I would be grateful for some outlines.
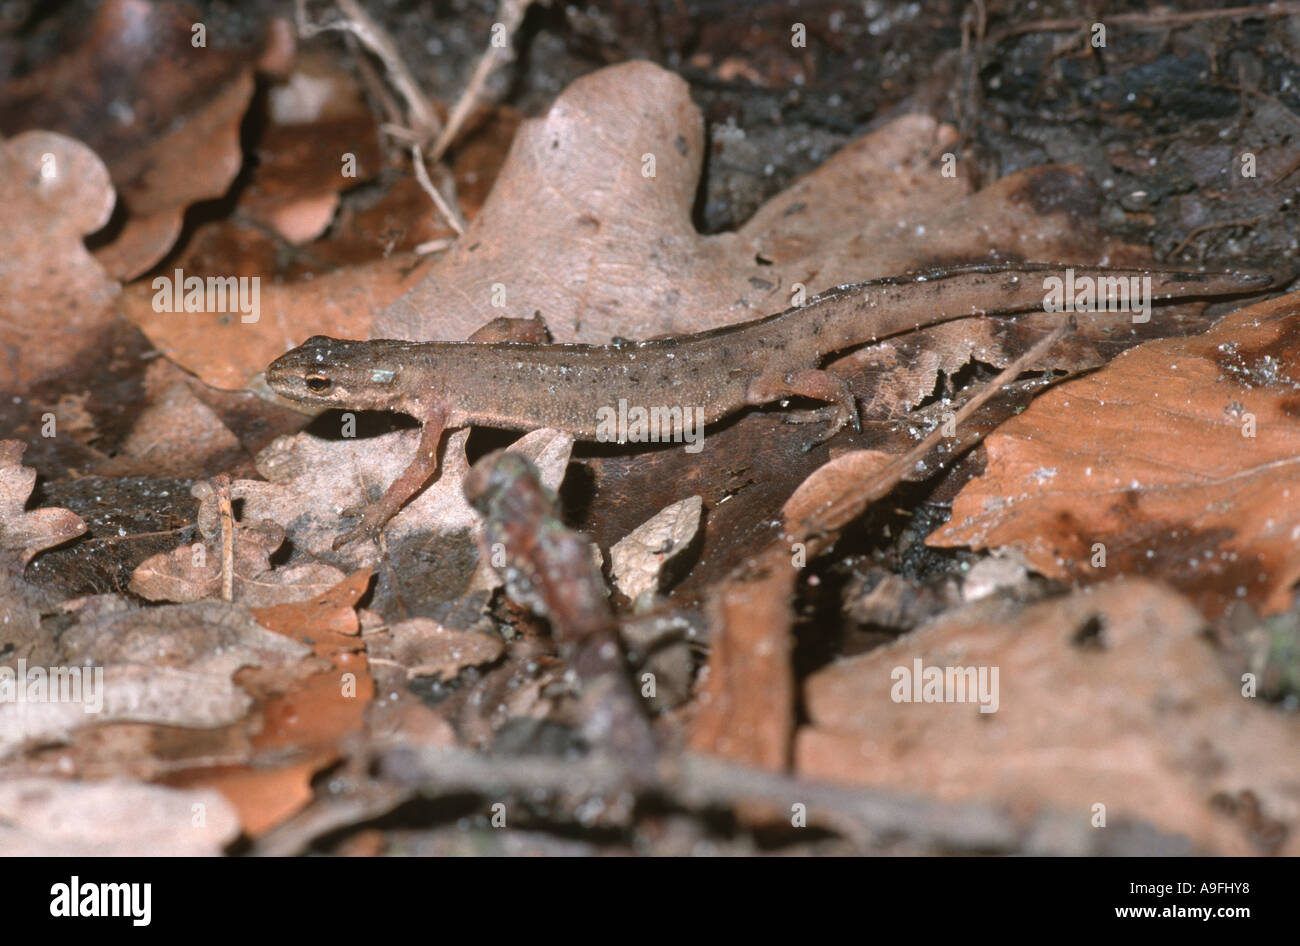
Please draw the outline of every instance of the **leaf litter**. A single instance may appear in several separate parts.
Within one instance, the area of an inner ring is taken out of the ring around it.
[[[943,156],[969,144],[955,125],[918,108],[863,124],[727,233],[699,229],[701,173],[720,176],[728,138],[707,135],[697,86],[646,60],[581,71],[527,117],[472,90],[418,120],[393,60],[354,58],[338,43],[271,19],[194,71],[185,48],[190,30],[165,6],[118,0],[103,5],[75,47],[0,85],[0,158],[10,169],[0,257],[0,389],[52,407],[64,445],[49,471],[180,478],[198,501],[191,520],[159,529],[165,551],[124,556],[105,545],[81,561],[100,576],[74,597],[41,568],[55,546],[120,538],[45,500],[18,440],[0,441],[0,665],[103,669],[100,711],[65,702],[0,703],[1,842],[21,852],[218,854],[240,837],[265,852],[304,852],[333,832],[339,850],[455,849],[446,824],[376,832],[364,825],[416,796],[542,799],[541,820],[561,828],[643,827],[628,800],[649,783],[681,821],[659,851],[717,842],[699,812],[726,807],[744,831],[785,831],[789,851],[1092,853],[1190,849],[1231,854],[1296,852],[1295,739],[1286,620],[1294,610],[1289,426],[1295,385],[1286,296],[1214,320],[1201,303],[1158,308],[1144,325],[1122,314],[1088,314],[1061,340],[1050,317],[961,320],[832,358],[862,405],[865,427],[816,447],[774,407],[719,424],[704,455],[576,443],[561,433],[458,432],[445,441],[440,474],[389,525],[380,542],[333,547],[347,508],[373,498],[405,468],[419,437],[380,418],[330,414],[305,424],[252,398],[266,363],[312,334],[461,340],[500,315],[543,317],[557,341],[596,343],[698,331],[769,314],[836,284],[973,260],[1147,266],[1153,252],[1108,224],[1117,204],[1093,168],[1027,160],[986,177],[973,161],[941,175]],[[255,322],[226,311],[159,312],[153,278],[180,270],[264,279]],[[108,340],[140,354],[135,409],[115,428],[84,368]],[[996,700],[898,700],[893,688],[930,667],[998,670]],[[113,128],[96,98],[77,112],[52,92],[120,67],[136,112]],[[750,48],[702,66],[757,84],[790,78]],[[133,34],[165,49],[169,81],[146,87],[119,39]],[[407,145],[454,112],[458,127],[426,169]],[[790,793],[808,798],[820,843],[788,833]],[[1101,804],[1123,830],[1105,838],[1075,828]],[[194,802],[210,808],[209,829],[195,834],[179,820]],[[1011,365],[1006,392],[963,388]],[[954,497],[950,522],[929,530],[923,514]],[[1111,148],[1121,174],[1143,174],[1144,162]],[[1259,701],[1240,678],[1247,666],[1269,681]],[[1211,156],[1200,156],[1198,187],[1219,181]],[[1274,187],[1288,161],[1270,149],[1265,170]],[[146,839],[131,830],[144,809],[158,812]],[[962,432],[946,444],[940,428],[954,414]],[[190,226],[186,209],[220,201]],[[585,836],[567,852],[602,850]],[[251,114],[257,142],[238,136]]]

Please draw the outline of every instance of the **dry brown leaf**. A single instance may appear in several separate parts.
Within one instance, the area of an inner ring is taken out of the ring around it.
[[[841,529],[899,484],[943,438],[937,430],[897,458],[877,451],[852,451],[823,466],[802,483],[782,509],[783,531],[741,568],[739,577],[723,583],[710,599],[710,616],[714,627],[708,677],[692,736],[692,746],[766,768],[782,768],[791,724],[791,670],[784,665],[793,649],[791,603],[797,571],[832,542]],[[968,402],[955,416],[963,419],[1053,341],[1055,334],[1034,347]],[[780,701],[766,712],[753,693],[775,693]]]
[[[833,529],[841,528],[848,523],[840,516],[827,521],[825,517],[832,506],[844,497],[864,490],[867,484],[898,457],[880,451],[854,450],[838,456],[817,470],[797,488],[781,510],[784,533],[799,542],[807,538],[808,523],[816,523],[818,529],[825,527]]]
[[[493,285],[504,286],[509,313],[523,316],[539,310],[559,341],[641,337],[696,328],[700,311],[725,310],[736,301],[731,278],[720,278],[725,257],[745,255],[735,234],[701,238],[689,219],[704,147],[700,116],[681,78],[647,62],[633,62],[603,69],[575,80],[557,99],[545,117],[522,123],[493,191],[467,231],[419,285],[378,317],[371,337],[463,339],[503,312],[493,306]],[[642,176],[646,155],[654,158],[654,176]],[[746,274],[762,275],[750,252]]]
[[[794,722],[794,685],[792,665],[791,603],[797,572],[789,555],[773,545],[754,566],[749,575],[720,585],[711,599],[709,610],[711,631],[709,661],[697,699],[698,711],[690,727],[689,748],[764,769],[783,770],[788,766]]]
[[[80,675],[81,701],[39,699],[30,702],[0,701],[0,758],[10,754],[25,746],[67,741],[82,727],[129,722],[211,730],[238,722],[253,705],[249,697],[234,684],[228,671],[202,669],[196,671],[137,663],[117,663],[99,667],[87,666],[67,668]],[[28,666],[25,662],[18,665],[17,685],[21,687],[37,673],[48,678],[49,668]]]
[[[1182,597],[1149,581],[1127,578],[1059,599],[1024,607],[1005,599],[979,601],[866,654],[836,662],[809,677],[804,690],[810,722],[797,736],[796,761],[799,774],[960,801],[987,801],[1027,815],[1054,807],[1089,824],[1099,803],[1111,825],[1124,818],[1144,820],[1189,837],[1203,849],[1222,854],[1259,853],[1248,829],[1215,812],[1214,799],[1252,791],[1269,817],[1281,820],[1289,832],[1282,852],[1297,852],[1300,803],[1294,760],[1300,757],[1300,738],[1294,725],[1240,692],[1240,682],[1224,669],[1201,633],[1204,620]],[[969,689],[966,702],[903,702],[903,679],[913,680],[917,660],[923,669],[987,668],[985,694]]]
[[[791,629],[793,619],[792,600],[799,568],[807,563],[811,542],[806,535],[805,521],[822,522],[825,505],[870,479],[895,458],[875,451],[852,451],[821,467],[804,481],[784,505],[782,517],[787,538],[770,541],[764,550],[744,565],[741,574],[721,584],[710,596],[709,615],[711,628],[709,661],[698,701],[700,709],[692,725],[691,748],[763,768],[778,770],[786,768],[794,725],[794,682],[790,659],[794,645]]]
[[[267,694],[262,704],[262,726],[250,741],[257,755],[245,765],[199,768],[170,777],[169,784],[206,786],[220,790],[237,807],[247,833],[255,837],[283,822],[307,805],[314,795],[310,782],[316,773],[338,759],[341,739],[361,728],[366,710],[374,695],[374,683],[357,633],[360,626],[354,606],[371,584],[371,571],[362,568],[311,600],[259,608],[254,612],[259,623],[287,639],[308,642],[315,656],[328,662],[328,669],[285,681],[279,672],[241,674],[239,682],[247,688]]]
[[[215,791],[184,791],[120,779],[95,782],[79,782],[45,778],[31,778],[0,782],[0,851],[11,857],[119,857],[216,856],[240,834],[240,822],[231,806]]]
[[[356,603],[370,586],[371,572],[362,568],[311,600],[263,608],[255,612],[259,622],[290,639],[309,642],[316,657],[330,662],[328,669],[293,681],[285,691],[275,693],[263,706],[264,727],[252,740],[258,751],[283,749],[310,750],[334,757],[340,738],[361,727],[364,711],[375,692],[358,632],[360,626],[355,611]]]
[[[316,278],[288,284],[262,283],[259,289],[257,322],[244,322],[241,312],[207,313],[154,311],[155,291],[150,284],[138,283],[128,288],[122,298],[123,311],[167,357],[191,371],[212,386],[228,390],[241,389],[277,356],[302,341],[309,330],[344,338],[363,337],[375,313],[418,282],[429,263],[402,254],[386,260],[327,273]]]
[[[138,610],[117,599],[101,599],[77,611],[78,621],[58,636],[57,651],[48,659],[51,667],[76,669],[81,678],[81,700],[0,703],[0,754],[10,753],[28,741],[62,741],[83,726],[128,722],[210,729],[238,722],[252,705],[249,697],[232,682],[232,675],[243,666],[293,666],[309,653],[306,647],[262,629],[244,609],[217,601]],[[20,667],[27,675],[48,674],[49,667]]]
[[[314,652],[321,656],[329,656],[338,651],[355,649],[355,636],[361,628],[355,609],[357,603],[366,592],[370,584],[371,574],[370,569],[360,569],[309,601],[287,603],[257,608],[253,616],[266,628],[296,640],[305,640],[313,646]]]
[[[414,289],[378,317],[370,336],[417,339],[463,339],[497,315],[501,288],[512,312],[541,312],[557,340],[594,342],[698,331],[787,309],[796,282],[810,295],[838,284],[973,259],[1047,259],[1131,261],[1150,258],[1077,221],[1097,196],[1078,169],[1049,166],[1014,174],[971,197],[966,177],[943,178],[932,164],[957,133],[923,115],[907,115],[849,145],[821,167],[772,199],[738,232],[702,237],[690,222],[703,146],[700,116],[682,79],[647,62],[630,62],[600,70],[571,83],[544,117],[522,124],[495,188],[469,230]],[[652,156],[655,176],[642,175]]]
[[[311,780],[318,771],[333,760],[332,756],[318,753],[305,759],[268,769],[243,766],[212,766],[166,777],[163,781],[175,790],[202,792],[206,795],[215,794],[236,813],[245,834],[255,838],[286,820],[307,805],[313,798]]]
[[[52,132],[28,132],[0,143],[0,206],[5,207],[5,225],[0,228],[0,352],[0,391],[24,391],[70,367],[80,357],[94,351],[116,316],[115,302],[119,289],[87,251],[81,239],[106,224],[115,201],[108,173],[99,158],[82,143]]]
[[[635,602],[644,593],[658,593],[665,568],[671,560],[691,544],[699,529],[702,506],[701,496],[692,496],[666,507],[622,539],[610,549],[610,571],[620,592]]]
[[[240,195],[236,212],[275,232],[292,244],[316,239],[332,222],[341,192],[376,177],[380,169],[381,157],[374,113],[366,106],[356,79],[332,57],[310,53],[301,57],[286,81],[269,90],[267,123],[258,140],[256,165]]]
[[[950,521],[926,541],[935,546],[1016,547],[1032,567],[1047,576],[1090,582],[1126,573],[1159,577],[1187,592],[1209,615],[1218,615],[1234,600],[1247,601],[1269,614],[1289,607],[1300,569],[1300,433],[1294,418],[1300,399],[1300,350],[1291,327],[1300,307],[1300,296],[1291,295],[1235,312],[1202,336],[1154,341],[1127,352],[1101,371],[1049,391],[987,440],[988,470],[958,494]]]
[[[500,637],[483,633],[450,628],[426,618],[415,618],[391,625],[388,629],[389,640],[383,651],[383,655],[401,665],[409,677],[430,676],[450,680],[467,667],[489,663],[499,658],[505,650]],[[375,655],[380,657],[380,651],[374,650]]]
[[[920,220],[951,212],[954,203],[964,200],[973,190],[965,164],[959,164],[954,178],[937,175],[935,160],[957,142],[956,129],[913,113],[845,145],[811,173],[799,179],[760,207],[743,228],[763,257],[779,267],[796,266],[785,277],[786,284],[796,281],[819,288],[868,278],[852,267],[878,257],[891,244],[913,247],[928,235],[914,232]],[[871,247],[866,251],[840,252],[849,258],[835,266],[825,266],[826,244],[843,240]],[[912,259],[904,268],[915,268],[918,260]]]
[[[37,553],[83,534],[87,526],[80,517],[66,509],[48,507],[26,512],[25,508],[36,481],[36,470],[21,466],[21,457],[26,448],[26,444],[13,440],[0,440],[0,568],[20,572]]]
[[[255,608],[313,598],[336,585],[345,576],[337,569],[320,562],[308,562],[273,568],[269,559],[285,541],[284,528],[266,520],[253,526],[233,521],[233,591],[235,600],[248,607]],[[151,556],[134,569],[129,588],[146,599],[183,602],[218,596],[222,587],[222,529],[217,492],[206,481],[193,486],[192,493],[200,502],[197,520],[203,542],[184,545],[170,552]]]
[[[119,611],[85,618],[63,632],[59,639],[60,657],[65,664],[81,664],[88,661],[93,665],[134,664],[171,667],[230,675],[243,666],[294,664],[308,654],[306,646],[264,629],[243,606],[227,602],[205,601],[186,604],[157,606],[139,610]]]
[[[703,151],[702,122],[683,79],[647,62],[633,62],[605,68],[576,80],[558,98],[546,116],[522,124],[496,186],[467,232],[417,288],[393,304],[376,320],[371,336],[422,339],[462,339],[496,316],[494,286],[505,287],[507,307],[518,313],[542,312],[558,341],[594,341],[695,331],[779,311],[789,306],[792,281],[806,280],[810,294],[840,282],[871,277],[857,258],[848,273],[809,262],[843,239],[850,219],[866,219],[875,200],[895,210],[914,197],[917,209],[938,209],[940,198],[920,174],[935,143],[953,135],[926,117],[910,116],[867,138],[771,202],[740,232],[701,237],[690,220]],[[945,202],[966,191],[966,183],[955,180]],[[769,245],[781,261],[775,264],[765,255]],[[642,174],[652,156],[654,176]]]
[[[97,254],[105,268],[117,278],[132,278],[161,260],[179,235],[184,209],[194,202],[224,195],[242,164],[239,125],[253,91],[252,66],[245,55],[218,49],[215,35],[212,48],[193,46],[193,18],[177,7],[134,0],[109,0],[97,10],[80,45],[0,89],[0,129],[9,134],[30,129],[50,129],[81,139],[103,159],[130,215],[119,238]]]
[[[234,459],[241,450],[240,442],[215,412],[198,398],[184,381],[175,381],[140,413],[104,472],[120,475],[191,476],[196,469],[222,465],[220,461]]]
[[[148,281],[128,288],[123,309],[160,350],[211,385],[232,390],[246,386],[272,359],[316,331],[339,337],[365,337],[377,312],[417,284],[431,263],[410,251],[420,243],[451,233],[436,222],[428,197],[409,172],[396,179],[377,200],[355,199],[334,219],[340,192],[374,176],[381,168],[371,113],[355,100],[355,91],[339,97],[337,65],[326,76],[295,71],[288,84],[272,90],[272,123],[259,145],[260,162],[251,171],[232,218],[202,224],[174,264],[186,276],[261,277],[258,322],[244,322],[242,312],[155,312],[153,287]],[[481,202],[481,189],[495,179],[496,167],[513,123],[508,115],[475,139],[482,143],[456,158],[457,190]],[[266,233],[271,229],[292,242],[309,240],[332,221],[329,236],[314,242],[297,257]],[[342,159],[345,154],[355,155],[357,177],[344,177]]]
[[[277,440],[258,457],[258,468],[267,481],[238,481],[233,492],[245,501],[244,516],[282,523],[295,546],[318,558],[346,563],[350,567],[370,566],[379,559],[374,542],[353,541],[336,552],[330,548],[333,539],[347,528],[347,520],[340,519],[341,511],[378,495],[407,466],[420,440],[418,431],[397,431],[374,438],[327,441],[305,434]],[[462,493],[461,482],[470,469],[463,449],[469,431],[460,431],[446,438],[438,479],[405,506],[384,530],[390,545],[435,535],[471,537],[476,520]],[[550,430],[532,431],[509,448],[529,458],[540,468],[548,488],[558,489],[568,463],[573,438]],[[484,580],[483,587],[495,587],[494,582]]]

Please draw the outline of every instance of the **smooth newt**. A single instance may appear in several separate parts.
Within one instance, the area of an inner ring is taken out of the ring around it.
[[[1048,279],[1067,279],[1062,265],[1032,263],[1009,265],[979,264],[839,286],[782,313],[703,332],[621,345],[548,344],[541,320],[499,319],[465,342],[353,341],[316,336],[274,361],[265,372],[270,387],[282,396],[309,406],[397,411],[411,415],[423,425],[417,456],[377,502],[366,508],[357,526],[335,542],[335,548],[363,535],[373,535],[437,472],[439,443],[444,430],[475,424],[525,430],[552,427],[584,440],[599,439],[598,409],[618,404],[693,406],[709,424],[745,407],[801,395],[833,405],[804,415],[830,420],[823,440],[858,418],[852,394],[844,379],[818,367],[828,355],[893,335],[960,318],[1043,309]],[[1151,278],[1148,301],[1239,294],[1267,288],[1273,277],[1259,272],[1209,272],[1073,267],[1073,281]],[[528,341],[490,339],[529,337]]]

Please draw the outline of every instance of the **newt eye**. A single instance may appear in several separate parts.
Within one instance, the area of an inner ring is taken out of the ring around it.
[[[305,382],[308,389],[314,393],[322,394],[330,390],[332,386],[332,381],[328,376],[321,374],[310,374],[305,377]]]

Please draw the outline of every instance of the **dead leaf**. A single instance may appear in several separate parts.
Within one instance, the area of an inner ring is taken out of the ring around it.
[[[1214,811],[1210,800],[1219,793],[1255,792],[1266,810],[1292,827],[1285,850],[1295,852],[1300,799],[1294,764],[1300,749],[1295,727],[1238,691],[1240,684],[1221,666],[1202,635],[1203,619],[1182,597],[1147,580],[1127,579],[1027,607],[1005,600],[984,599],[861,656],[840,660],[810,676],[804,688],[810,724],[797,734],[796,758],[799,774],[958,801],[982,801],[1008,806],[1025,816],[1053,806],[1086,821],[1103,805],[1107,822],[1134,817],[1188,836],[1201,848],[1221,854],[1259,853],[1248,834]],[[948,691],[948,702],[933,702],[900,688],[915,678],[918,663],[922,673],[986,669],[984,692],[970,673],[961,675],[973,685]]]
[[[500,637],[474,631],[457,630],[424,618],[416,618],[391,625],[388,629],[389,640],[382,652],[376,651],[375,656],[385,656],[403,667],[408,677],[430,676],[450,680],[464,668],[492,662],[498,659],[505,650]]]
[[[267,283],[259,286],[257,321],[244,322],[241,312],[179,313],[155,310],[153,285],[138,283],[128,288],[122,299],[123,311],[167,357],[191,371],[212,386],[228,390],[241,389],[280,354],[300,343],[309,325],[323,334],[347,338],[363,337],[376,312],[418,282],[429,264],[408,254],[322,274],[316,278],[288,284]]]
[[[169,784],[206,786],[218,789],[236,805],[249,836],[257,837],[299,812],[315,797],[311,782],[315,774],[338,759],[341,741],[362,727],[367,708],[374,696],[374,684],[357,635],[359,624],[354,606],[370,586],[371,572],[363,568],[311,600],[261,608],[254,612],[260,624],[289,639],[309,642],[315,655],[329,662],[328,669],[283,681],[283,675],[274,671],[264,674],[246,671],[239,678],[243,686],[263,694],[261,729],[251,739],[255,754],[246,765],[198,768],[169,777]],[[286,752],[293,758],[285,763]]]
[[[185,604],[156,606],[145,609],[114,612],[82,620],[65,630],[58,640],[63,663],[103,665],[136,663],[149,666],[166,666],[231,675],[241,667],[293,663],[307,655],[309,648],[263,628],[243,606],[222,601],[202,601]]]
[[[1085,211],[1095,206],[1096,191],[1077,169],[1049,166],[1011,175],[972,197],[965,176],[937,179],[930,164],[957,133],[925,116],[907,115],[853,143],[817,170],[770,200],[737,232],[702,237],[690,222],[703,148],[700,116],[682,79],[647,62],[630,62],[597,71],[572,82],[544,117],[523,123],[492,193],[465,235],[433,267],[421,284],[386,309],[376,320],[370,337],[462,340],[501,312],[493,308],[494,286],[504,286],[509,306],[520,313],[542,312],[557,341],[595,342],[699,331],[788,309],[797,283],[809,296],[838,284],[975,259],[1146,260],[1150,256],[1106,237]]]
[[[337,337],[364,338],[377,311],[417,284],[431,263],[411,252],[424,242],[451,234],[433,215],[429,199],[408,169],[383,169],[371,111],[358,101],[353,79],[336,65],[323,70],[315,58],[304,59],[287,84],[273,88],[269,127],[258,145],[259,161],[250,171],[232,217],[201,224],[167,275],[260,277],[258,322],[244,322],[242,312],[156,312],[152,284],[130,286],[124,296],[124,311],[168,356],[215,387],[241,389],[278,355],[302,341],[310,327]],[[459,148],[455,164],[456,187],[468,212],[474,212],[493,180],[517,120],[507,111]],[[381,174],[380,188],[351,194],[339,209],[339,194]],[[290,242],[312,241],[296,255],[267,234],[274,231]],[[342,164],[347,154],[355,159],[352,167]],[[328,226],[329,234],[313,239]]]
[[[245,834],[255,838],[291,817],[313,800],[311,780],[321,768],[333,761],[334,757],[318,754],[306,759],[268,769],[252,768],[247,766],[207,767],[169,776],[162,780],[174,790],[194,791],[217,796],[236,813]]]
[[[245,606],[255,608],[312,598],[337,584],[344,576],[340,570],[319,562],[306,562],[273,568],[269,559],[285,541],[285,533],[281,526],[265,520],[254,525],[233,521],[233,597]],[[200,500],[198,527],[205,541],[181,546],[173,551],[152,556],[140,564],[131,575],[130,589],[148,600],[194,601],[219,595],[222,587],[222,528],[217,493],[206,481],[195,485],[191,493]]]
[[[296,546],[317,557],[357,567],[374,565],[379,555],[374,543],[357,541],[334,552],[330,544],[346,527],[341,511],[377,496],[399,475],[413,456],[419,440],[418,430],[392,432],[374,438],[327,441],[305,434],[277,440],[258,457],[258,468],[267,481],[238,481],[233,491],[245,501],[245,518],[268,519],[282,524]],[[469,431],[460,431],[446,438],[438,478],[403,508],[384,530],[390,547],[411,542],[429,543],[431,532],[444,543],[458,535],[472,548],[475,516],[462,494],[462,481],[470,468],[463,449]],[[550,430],[538,430],[521,438],[509,448],[526,456],[541,468],[547,487],[557,489],[567,466],[573,438]],[[459,580],[468,581],[479,567],[471,553],[464,564],[468,569]],[[490,580],[482,587],[496,587]]]
[[[24,391],[72,366],[81,357],[97,349],[97,337],[105,334],[116,317],[115,302],[119,289],[87,251],[81,239],[106,224],[114,205],[114,194],[105,165],[84,144],[61,135],[43,132],[26,132],[0,144],[0,206],[6,207],[6,226],[0,228],[0,352],[0,391]]]
[[[243,163],[238,130],[254,86],[250,56],[218,48],[217,38],[194,54],[192,17],[179,8],[135,0],[110,0],[99,6],[79,46],[0,88],[0,131],[9,134],[30,129],[50,129],[82,140],[103,159],[131,216],[115,242],[98,253],[102,265],[117,278],[131,278],[149,269],[168,252],[180,231],[184,209],[194,202],[224,195]]]
[[[52,672],[77,674],[81,697],[75,700],[55,699],[46,696],[27,702],[6,699],[0,703],[0,758],[29,745],[68,741],[83,727],[129,722],[193,728],[213,729],[238,722],[252,706],[251,698],[234,684],[228,671],[203,669],[193,671],[167,666],[119,663],[107,666],[31,667],[21,660],[15,680],[18,687],[27,687],[34,675],[49,680]],[[0,681],[0,693],[6,688]]]
[[[319,53],[307,53],[300,58],[286,82],[269,90],[268,122],[258,140],[255,169],[239,199],[237,211],[255,224],[269,228],[291,243],[306,243],[319,237],[333,220],[341,192],[377,177],[382,160],[374,115],[364,101],[356,79],[336,61]]]
[[[307,648],[262,629],[244,609],[218,601],[138,610],[117,598],[101,598],[75,611],[79,619],[58,637],[56,651],[45,656],[50,666],[19,666],[14,682],[31,692],[31,680],[40,676],[50,681],[52,669],[78,677],[75,686],[69,676],[69,699],[0,702],[0,754],[10,753],[25,743],[65,740],[85,726],[129,722],[210,729],[235,723],[247,713],[252,701],[231,679],[242,666],[292,666],[308,654]]]
[[[690,220],[704,148],[701,118],[683,79],[648,62],[631,62],[603,69],[577,79],[560,95],[546,115],[521,125],[496,185],[466,233],[418,286],[392,305],[374,322],[371,337],[462,340],[501,312],[492,307],[494,284],[505,285],[509,307],[520,313],[542,312],[558,341],[607,341],[616,336],[639,338],[699,330],[780,311],[788,306],[792,272],[756,258],[767,243],[779,244],[785,218],[793,243],[801,239],[823,209],[809,206],[806,217],[783,216],[797,200],[773,198],[775,209],[738,233],[701,237]],[[905,195],[919,189],[915,169],[899,170],[888,163],[900,150],[929,154],[937,125],[919,116],[905,120],[892,132],[907,142],[888,154],[873,182],[887,181]],[[835,166],[824,188],[804,186],[798,191],[835,197],[834,222],[890,186],[867,192],[838,190],[848,172]],[[810,294],[833,284],[837,274],[822,271],[809,286]],[[858,269],[849,278],[869,278]],[[865,144],[853,157],[871,152]],[[827,252],[824,240],[815,252]]]
[[[291,638],[310,642],[315,653],[320,656],[330,656],[336,652],[352,650],[356,647],[355,637],[361,629],[355,607],[369,587],[372,574],[368,568],[356,571],[309,601],[293,602],[261,607],[254,610],[254,616],[264,627]]]
[[[215,411],[202,402],[183,381],[175,381],[140,413],[104,472],[125,475],[137,474],[191,476],[197,468],[226,466],[241,453],[241,444]]]
[[[701,496],[692,496],[666,507],[610,548],[611,573],[619,590],[632,601],[637,601],[643,593],[654,594],[658,592],[664,569],[673,558],[690,545],[699,530],[702,505]]]
[[[851,521],[841,514],[826,518],[831,509],[844,497],[859,493],[897,457],[883,452],[870,450],[854,450],[841,455],[819,468],[799,485],[782,509],[783,531],[795,541],[803,542],[808,539],[809,524],[815,524],[817,528],[840,529]],[[806,549],[802,562],[808,561]],[[791,554],[795,554],[799,549],[791,549]]]
[[[790,633],[792,618],[791,599],[797,574],[790,557],[777,547],[769,547],[747,575],[720,585],[711,597],[709,614],[711,628],[709,661],[697,699],[699,709],[693,720],[689,736],[690,749],[765,769],[780,771],[788,767],[794,722],[794,684],[791,658],[793,643]]]
[[[1035,570],[1051,577],[1093,582],[1124,573],[1158,577],[1186,591],[1209,615],[1221,614],[1231,601],[1245,600],[1270,614],[1291,606],[1293,584],[1300,579],[1300,431],[1293,422],[1300,385],[1300,351],[1291,328],[1300,297],[1290,295],[1235,312],[1202,336],[1154,341],[1125,353],[1104,369],[1046,393],[987,440],[988,470],[958,494],[950,521],[926,541],[935,546],[1016,547]]]
[[[232,807],[218,794],[209,790],[184,791],[119,779],[96,782],[77,782],[45,778],[31,778],[0,782],[0,850],[10,857],[116,857],[217,856],[240,835],[240,823]]]
[[[16,440],[0,440],[0,566],[20,572],[38,552],[81,535],[87,530],[85,522],[69,510],[50,507],[26,512],[25,507],[36,481],[36,471],[22,466],[20,461],[26,445]]]

